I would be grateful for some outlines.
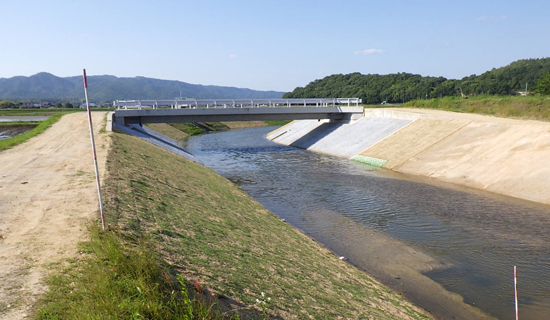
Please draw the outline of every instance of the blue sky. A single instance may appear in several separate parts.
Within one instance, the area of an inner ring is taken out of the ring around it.
[[[197,84],[231,86],[263,90],[289,91],[331,74],[358,72],[365,74],[383,74],[404,72],[457,79],[503,66],[520,59],[550,57],[550,51],[550,0],[498,1],[388,0],[384,1],[356,0],[257,0],[198,0],[194,1],[180,0],[3,0],[1,4],[0,36],[2,48],[0,52],[0,79],[21,75],[29,76],[42,71],[65,77],[79,75],[85,67],[89,76],[107,74],[122,77],[141,76],[182,81]]]

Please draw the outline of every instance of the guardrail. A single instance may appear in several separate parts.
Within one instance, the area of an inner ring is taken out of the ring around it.
[[[356,107],[363,101],[358,98],[340,98],[318,99],[310,98],[312,99],[184,99],[162,100],[117,100],[113,102],[113,106],[119,109],[149,109],[168,108],[172,109],[189,108],[222,108],[257,107],[279,107],[284,106],[288,107],[295,106],[319,106],[324,107],[341,105],[345,105],[349,106],[355,104]]]

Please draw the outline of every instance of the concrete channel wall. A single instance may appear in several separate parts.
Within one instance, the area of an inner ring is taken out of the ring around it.
[[[365,109],[365,118],[350,124],[331,124],[326,122],[305,120],[293,122],[268,134],[267,138],[282,144],[357,160],[389,169],[498,193],[542,203],[550,204],[550,123],[546,122],[518,120],[432,110],[416,109]]]

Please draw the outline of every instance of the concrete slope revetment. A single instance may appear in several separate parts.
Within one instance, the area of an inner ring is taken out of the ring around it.
[[[537,121],[527,121],[422,109],[365,109],[365,118],[348,125],[313,122],[296,121],[269,134],[268,138],[276,142],[328,154],[350,158],[374,159],[373,163],[389,169],[498,193],[542,203],[550,204],[550,166],[546,165],[550,155],[550,123]]]
[[[373,118],[365,117],[350,124],[332,123],[324,121],[308,120],[296,121],[284,127],[269,134],[267,138],[279,143],[322,153],[350,158],[396,132],[400,129],[411,123],[411,120],[382,118]]]

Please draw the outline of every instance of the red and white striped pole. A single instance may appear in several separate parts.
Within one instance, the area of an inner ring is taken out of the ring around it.
[[[100,179],[98,168],[96,152],[94,137],[93,131],[92,120],[89,102],[88,93],[86,71],[87,70],[83,69],[83,76],[85,95],[89,124],[90,133],[94,164],[95,168],[96,181],[98,193],[99,204],[102,227],[102,230],[105,231],[105,220],[102,202]]]
[[[517,281],[517,269],[515,265],[514,268],[514,284],[515,302],[515,319],[518,320],[519,320],[518,305],[518,300]]]

